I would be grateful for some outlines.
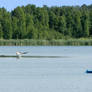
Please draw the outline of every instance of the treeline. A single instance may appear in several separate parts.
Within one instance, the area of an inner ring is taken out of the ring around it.
[[[4,8],[0,8],[0,39],[44,39],[48,40],[53,39],[57,39],[74,38],[84,38],[91,37],[92,35],[92,5],[86,6],[87,5],[77,6],[72,6],[52,7],[48,7],[45,5],[42,7],[37,7],[34,5],[28,5],[26,6],[18,7],[13,10],[14,11],[9,12]]]

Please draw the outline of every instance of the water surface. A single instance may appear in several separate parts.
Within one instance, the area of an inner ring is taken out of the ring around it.
[[[62,58],[34,58],[36,57],[28,58],[13,58],[15,57],[6,58],[0,57],[0,92],[91,92],[92,90],[92,86],[91,88],[92,82],[92,74],[86,74],[85,72],[87,69],[92,70],[92,47],[90,46],[79,46],[81,47],[74,46],[76,47],[70,46],[26,46],[28,47],[24,46],[20,47],[20,46],[15,47],[15,46],[4,46],[0,47],[0,55],[16,55],[16,51],[26,51],[30,52],[26,55],[33,56],[62,56]]]

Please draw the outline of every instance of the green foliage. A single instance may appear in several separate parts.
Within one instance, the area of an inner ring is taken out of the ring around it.
[[[0,39],[37,39],[42,40],[40,39],[49,40],[61,39],[70,38],[80,38],[84,37],[84,38],[92,36],[92,5],[88,6],[84,5],[80,6],[82,7],[78,6],[74,6],[76,7],[71,6],[55,7],[48,7],[45,5],[42,7],[37,7],[34,5],[32,5],[28,4],[30,5],[15,8],[12,12],[7,12],[5,8],[0,8]]]
[[[18,26],[17,25],[18,29],[19,33],[18,31],[19,35],[18,38],[22,39],[25,38],[26,32],[26,28],[25,15],[23,9],[20,7],[16,7],[18,8],[14,9],[13,13],[12,11],[12,16],[16,17],[18,20],[17,24]]]
[[[4,9],[2,9],[3,13],[2,14],[2,18],[1,22],[3,34],[3,38],[6,39],[11,39],[12,37],[12,30],[11,17],[9,12],[8,12]]]
[[[81,15],[80,11],[74,11],[73,20],[74,18],[73,23],[73,29],[72,36],[78,38],[82,37],[82,30],[81,19]]]
[[[92,35],[92,7],[89,11],[89,34]]]
[[[66,33],[65,33],[67,29],[66,28],[66,20],[64,15],[59,17],[58,27],[58,31],[64,35],[66,35]]]
[[[2,26],[0,22],[0,39],[4,38],[3,37],[3,35]]]
[[[88,37],[89,35],[89,15],[87,14],[89,14],[87,10],[83,10],[86,8],[83,8],[82,13],[83,13],[81,18],[82,30],[82,36],[84,37]]]

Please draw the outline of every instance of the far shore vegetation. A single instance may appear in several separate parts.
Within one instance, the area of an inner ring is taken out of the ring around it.
[[[60,7],[56,6],[49,7],[45,5],[42,7],[36,7],[35,5],[31,5],[29,4],[25,6],[19,6],[17,7],[13,10],[11,12],[6,10],[5,8],[0,8],[0,46],[21,46],[40,45],[53,45],[57,46],[70,45],[74,45],[72,46],[78,45],[76,46],[85,45],[92,45],[92,5],[85,5],[85,4],[81,6],[64,6]]]
[[[41,40],[27,39],[19,40],[21,39],[16,40],[12,39],[8,40],[0,40],[0,46],[92,46],[92,39],[86,39],[82,38],[80,39],[66,39],[52,40]]]

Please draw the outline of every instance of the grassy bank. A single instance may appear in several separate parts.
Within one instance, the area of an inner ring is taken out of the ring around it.
[[[91,46],[92,44],[92,39],[70,39],[64,40],[66,39],[56,40],[37,40],[29,39],[31,40],[27,39],[21,40],[16,40],[10,39],[12,40],[0,40],[0,46],[38,46],[36,45],[41,46],[39,45],[47,46],[45,45],[54,46],[68,46],[66,45],[71,46]]]

